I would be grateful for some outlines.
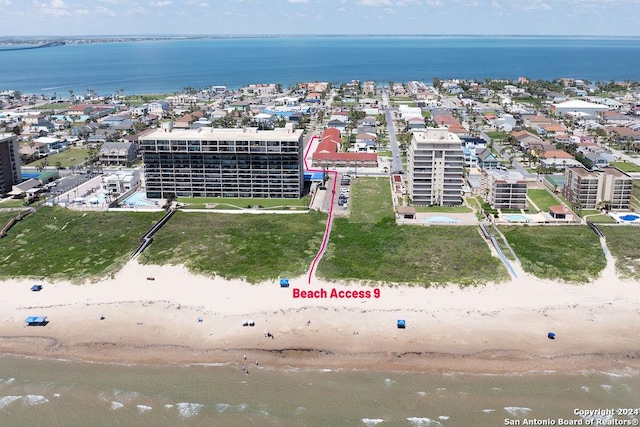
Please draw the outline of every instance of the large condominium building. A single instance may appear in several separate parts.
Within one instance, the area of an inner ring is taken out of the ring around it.
[[[606,167],[590,171],[585,168],[581,167],[568,167],[565,171],[565,181],[562,191],[564,196],[572,205],[579,206],[583,209],[598,209],[603,207],[607,203],[610,209],[629,209],[633,186],[633,178],[624,172],[614,167]]]
[[[290,125],[275,130],[202,128],[198,129],[177,130],[166,124],[163,128],[141,137],[139,141],[145,167],[145,182],[147,198],[164,198],[174,195],[181,197],[235,197],[268,198],[300,198],[303,187],[303,132]]]
[[[424,131],[415,131],[408,152],[408,188],[414,205],[423,206],[433,205],[450,206],[462,205],[463,168],[464,162],[461,140],[458,136],[450,132],[445,128],[428,128]]]
[[[485,199],[494,209],[526,209],[527,182],[522,174],[514,171],[505,171],[493,169],[483,170],[483,186],[485,189]]]
[[[12,186],[22,183],[22,176],[20,166],[20,157],[19,148],[16,134],[0,134],[0,195],[4,195],[12,191]]]

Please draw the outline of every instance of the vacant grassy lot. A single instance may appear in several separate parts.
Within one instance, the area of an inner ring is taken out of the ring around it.
[[[359,178],[352,185],[351,218],[335,218],[328,248],[318,267],[318,275],[330,280],[358,280],[429,285],[452,283],[467,285],[507,279],[507,272],[498,259],[491,256],[489,249],[475,227],[441,226],[396,226],[392,208],[388,178]]]
[[[14,225],[6,237],[0,240],[0,278],[25,277],[60,279],[66,279],[79,282],[89,279],[96,279],[118,271],[130,258],[139,243],[140,237],[158,220],[162,217],[162,213],[131,213],[77,212],[61,208],[41,208],[34,214],[29,215]]]
[[[610,165],[616,167],[621,170],[625,172],[640,172],[640,166],[635,164],[636,163],[627,162],[621,161],[623,162],[611,162]]]
[[[556,198],[548,191],[545,189],[529,189],[527,192],[527,196],[537,205],[540,210],[544,212],[548,212],[548,207],[560,204]]]
[[[616,261],[616,271],[618,276],[627,279],[640,280],[640,229],[632,226],[601,226],[599,228],[606,237],[608,247],[612,255]]]
[[[503,233],[518,257],[525,271],[541,278],[554,279],[560,279],[568,282],[585,283],[597,277],[606,264],[605,257],[596,234],[586,226],[552,226],[548,227],[540,226],[500,226],[499,228]]]
[[[79,164],[83,162],[87,159],[88,155],[88,149],[80,148],[70,148],[70,149],[63,151],[59,153],[52,154],[46,157],[49,166],[55,166],[59,162],[62,167],[68,168]],[[29,165],[30,166],[38,166],[42,164],[42,159]]]
[[[350,221],[358,223],[376,223],[382,218],[395,218],[393,210],[390,182],[388,177],[371,178],[369,177],[362,177],[352,180],[350,187],[350,200],[351,206]]]
[[[217,275],[227,278],[243,278],[250,282],[255,282],[282,277],[296,277],[306,273],[321,244],[327,219],[325,214],[314,212],[288,215],[270,214],[224,214],[189,212],[177,212],[165,226],[155,235],[153,244],[142,254],[141,262],[148,264],[184,264],[190,271],[209,276]]]

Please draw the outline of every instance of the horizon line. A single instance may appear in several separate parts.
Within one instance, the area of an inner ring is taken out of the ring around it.
[[[502,37],[525,38],[541,38],[545,37],[562,38],[640,38],[640,35],[587,35],[537,34],[476,34],[454,33],[438,33],[434,34],[416,33],[407,34],[399,33],[380,34],[366,33],[337,33],[333,34],[311,33],[290,34],[268,33],[244,34],[237,34],[229,33],[225,34],[205,33],[140,33],[138,34],[88,34],[66,35],[55,34],[25,35],[8,35],[0,36],[0,40],[15,38],[51,37],[62,38],[93,38],[100,37],[104,38],[123,37],[165,37],[180,38],[203,37],[247,38],[270,37],[382,37]]]

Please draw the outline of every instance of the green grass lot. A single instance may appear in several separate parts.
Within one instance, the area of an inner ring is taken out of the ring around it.
[[[4,226],[8,221],[10,218],[19,213],[19,211],[15,211],[4,210],[0,211],[0,228],[4,227]],[[0,206],[1,207],[6,207],[3,202]],[[2,242],[0,239],[0,243]]]
[[[25,200],[23,199],[9,199],[0,203],[0,208],[21,208],[25,206]]]
[[[429,213],[469,213],[473,212],[472,208],[465,206],[454,207],[444,206],[415,206],[416,212]]]
[[[318,212],[288,215],[270,214],[218,214],[178,211],[154,237],[153,244],[142,254],[140,261],[146,264],[183,264],[192,272],[208,276],[218,275],[227,278],[243,278],[252,283],[282,277],[297,277],[306,273],[321,244],[327,219],[326,215]]]
[[[40,208],[37,212],[26,217],[13,226],[6,237],[0,240],[0,278],[21,277],[46,278],[56,280],[64,279],[79,282],[94,280],[117,272],[129,259],[139,244],[140,237],[156,222],[162,217],[163,213],[133,213],[77,212],[62,208]]]
[[[298,199],[274,199],[270,198],[266,199],[260,198],[178,198],[177,201],[186,204],[185,209],[239,209],[250,208],[254,206],[261,206],[266,209],[280,209],[303,210],[307,210],[311,199],[308,195]]]
[[[527,196],[537,205],[540,210],[544,212],[548,212],[549,207],[560,204],[550,192],[545,189],[527,189]]]
[[[602,226],[598,228],[606,236],[607,246],[616,261],[616,271],[617,275],[625,279],[640,280],[640,229],[632,226]]]
[[[640,172],[640,166],[630,162],[613,162],[609,164],[616,167],[621,170],[625,172]]]
[[[70,148],[70,149],[63,151],[59,153],[52,154],[46,157],[48,162],[49,166],[55,166],[57,162],[60,162],[62,167],[68,168],[79,164],[85,161],[88,155],[88,149],[82,148]],[[42,159],[32,163],[28,166],[38,166],[42,164]]]
[[[616,222],[613,218],[608,215],[599,213],[600,214],[593,215],[588,217],[587,219],[593,223],[600,224],[615,224]]]
[[[586,226],[499,226],[502,232],[518,257],[524,270],[540,278],[557,279],[574,283],[585,283],[597,277],[606,264],[605,257],[596,234]]]
[[[457,283],[464,286],[508,279],[507,272],[498,259],[492,257],[488,247],[479,233],[477,227],[453,226],[400,226],[396,225],[391,203],[389,180],[380,178],[358,178],[351,186],[351,216],[347,218],[335,218],[329,244],[317,270],[318,275],[329,280],[363,280],[375,282],[418,284],[426,286],[437,284]]]
[[[52,103],[43,105],[37,107],[38,110],[60,110],[67,109],[72,105],[69,103]]]

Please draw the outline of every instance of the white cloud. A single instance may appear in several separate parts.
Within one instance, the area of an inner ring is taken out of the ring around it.
[[[206,8],[210,7],[210,5],[208,1],[192,0],[187,0],[186,2],[185,0],[185,4],[202,8]]]
[[[46,15],[57,16],[68,16],[72,14],[69,10],[69,6],[66,5],[63,0],[52,0],[48,2],[36,3],[40,11],[41,12]]]
[[[512,3],[513,7],[517,9],[526,10],[548,10],[552,9],[549,4],[542,0],[532,0],[527,2],[517,1]]]
[[[392,6],[392,4],[391,0],[359,0],[357,5],[366,6],[376,7],[383,6]]]
[[[493,0],[491,4],[491,7],[501,9],[504,7],[498,2],[499,1]]]
[[[123,0],[97,0],[102,3],[119,4],[123,2]]]
[[[0,7],[5,6],[7,6],[11,5],[11,0],[0,0]]]
[[[161,1],[151,1],[149,4],[150,6],[155,7],[166,7],[171,5],[173,1],[169,0],[163,0]]]
[[[438,0],[427,0],[426,3],[428,6],[435,7],[439,7],[443,6],[443,5],[442,1]]]
[[[286,0],[290,3],[295,4],[300,4],[307,3],[310,1],[308,0]]]
[[[117,15],[109,9],[103,6],[96,6],[96,8],[95,9],[97,14],[105,16],[115,17]]]

